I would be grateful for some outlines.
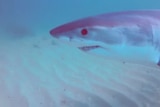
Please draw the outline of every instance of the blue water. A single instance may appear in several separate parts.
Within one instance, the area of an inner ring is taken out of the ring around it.
[[[158,9],[160,8],[159,3],[160,5],[160,0],[135,0],[131,1],[127,0],[123,0],[119,1],[115,0],[100,0],[102,1],[96,0],[69,0],[71,1],[63,0],[1,0],[0,3],[0,24],[1,22],[0,28],[1,28],[0,32],[7,33],[11,34],[17,30],[25,30],[24,34],[26,32],[27,32],[35,34],[45,33],[46,34],[48,33],[50,29],[54,28],[54,27],[70,21],[92,15],[108,12],[138,9]],[[12,34],[16,36],[17,34]],[[22,35],[23,34],[18,34],[18,35]]]
[[[0,107],[11,107],[3,105],[12,105],[12,107],[78,107],[152,107],[159,107],[159,97],[160,99],[159,91],[160,87],[159,82],[159,67],[152,68],[148,66],[130,64],[130,63],[123,61],[124,62],[105,61],[101,59],[90,57],[78,50],[74,52],[75,48],[71,51],[67,51],[71,47],[64,48],[60,45],[56,47],[56,42],[50,40],[49,35],[50,37],[49,31],[55,27],[73,20],[93,15],[109,12],[143,9],[160,9],[160,0],[87,0],[0,0],[0,48],[1,46],[0,55],[0,83]],[[3,38],[9,38],[6,43]],[[32,39],[31,36],[39,36]],[[48,38],[39,37],[40,36],[45,36]],[[61,102],[64,106],[59,106]],[[17,41],[17,39],[26,37],[24,38]]]

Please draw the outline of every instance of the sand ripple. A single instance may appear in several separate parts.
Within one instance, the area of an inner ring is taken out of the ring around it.
[[[93,55],[87,54],[83,52],[72,46],[60,43],[52,38],[40,38],[36,37],[30,38],[5,42],[0,46],[1,49],[0,56],[0,107],[160,107],[160,69],[157,65],[145,63],[145,62],[140,64],[128,62],[124,62],[123,60],[109,59],[109,60],[102,57],[97,57]]]

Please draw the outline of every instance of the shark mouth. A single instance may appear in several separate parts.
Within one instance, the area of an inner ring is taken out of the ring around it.
[[[93,50],[99,48],[105,49],[106,46],[104,45],[107,45],[101,42],[92,40],[88,40],[80,38],[75,38],[63,36],[61,37],[60,37],[57,39],[64,42],[68,42],[74,45],[75,46],[79,49],[83,51],[88,51]]]
[[[102,48],[102,47],[98,45],[95,45],[91,46],[87,46],[77,47],[80,49],[84,51],[87,51],[98,48]]]

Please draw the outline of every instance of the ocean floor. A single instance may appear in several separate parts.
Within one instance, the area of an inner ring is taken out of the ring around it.
[[[108,58],[81,51],[80,49],[57,40],[52,37],[48,35],[46,36],[32,36],[13,39],[5,39],[1,41],[0,46],[1,51],[0,52],[0,107],[160,107],[160,67],[153,63],[143,62],[139,63],[121,60],[118,60],[114,58]]]

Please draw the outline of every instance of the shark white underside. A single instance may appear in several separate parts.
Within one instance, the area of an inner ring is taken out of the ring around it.
[[[129,36],[132,36],[132,40],[134,38],[133,35],[137,33],[137,36],[146,36],[145,34],[141,35],[139,34],[138,29],[139,28],[134,27],[134,30],[133,27],[128,29],[129,30],[127,32],[127,28],[120,27],[112,29],[109,29],[101,27],[95,27],[96,31],[95,29],[93,33],[92,31],[93,40],[89,38],[90,39],[83,38],[79,38],[79,36],[78,35],[74,35],[74,32],[71,38],[65,35],[61,35],[59,38],[60,40],[64,42],[67,41],[69,42],[80,49],[84,51],[98,55],[106,56],[108,58],[112,58],[125,60],[134,61],[149,61],[154,63],[158,63],[159,62],[160,54],[159,48],[155,45],[152,43],[154,42],[153,37],[152,36],[154,36],[155,38],[157,34],[158,36],[157,32],[153,32],[155,33],[150,36],[147,36],[151,38],[149,38],[141,39],[143,40],[134,43],[134,41],[130,40],[129,41]],[[106,36],[107,34],[107,38],[108,40],[110,34],[110,41],[115,41],[115,43],[107,44],[105,42],[105,37],[103,42],[103,40],[99,41],[97,37],[95,40],[94,36],[101,35],[99,34]],[[126,34],[128,32],[128,35],[124,34],[124,30],[126,30]],[[117,37],[121,37],[122,38],[117,38]],[[115,40],[116,38],[118,40]],[[114,40],[112,40],[113,38]],[[97,32],[99,33],[96,33]],[[136,40],[136,37],[135,38]],[[116,42],[117,41],[119,42]]]

